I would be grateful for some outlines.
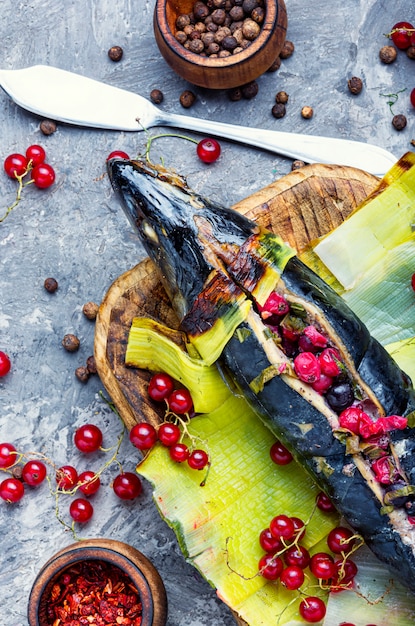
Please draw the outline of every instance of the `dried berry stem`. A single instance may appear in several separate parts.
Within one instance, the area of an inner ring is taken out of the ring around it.
[[[24,173],[20,175],[15,175],[18,182],[18,187],[15,200],[6,210],[5,214],[0,218],[0,223],[3,222],[13,209],[17,206],[21,199],[21,195],[23,188],[34,182],[33,180],[28,181],[25,183],[23,183],[23,179],[28,173],[32,168],[30,160],[28,166],[28,167]]]

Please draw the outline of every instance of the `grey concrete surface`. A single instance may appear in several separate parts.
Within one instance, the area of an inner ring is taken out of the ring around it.
[[[113,280],[144,257],[105,175],[105,156],[116,148],[135,154],[144,151],[145,137],[141,134],[83,129],[60,125],[54,134],[46,137],[39,130],[40,119],[18,107],[0,90],[1,162],[10,153],[24,151],[29,144],[42,143],[56,172],[56,184],[44,192],[30,186],[24,190],[21,202],[0,226],[0,349],[9,353],[13,370],[0,381],[0,441],[11,441],[24,453],[34,450],[44,454],[58,465],[72,463],[84,469],[86,462],[72,446],[74,428],[90,420],[103,428],[106,445],[114,443],[121,427],[99,395],[102,385],[96,376],[83,386],[74,376],[74,370],[93,352],[94,324],[83,317],[82,306],[86,301],[100,302]],[[342,0],[305,2],[287,0],[288,38],[295,43],[295,54],[275,73],[260,76],[258,97],[231,104],[225,92],[210,92],[196,87],[197,101],[187,114],[257,127],[349,138],[376,143],[392,151],[398,157],[411,148],[415,110],[409,104],[409,92],[414,86],[414,63],[401,52],[393,66],[382,65],[378,59],[379,49],[388,42],[384,35],[397,20],[415,21],[415,7],[405,0]],[[165,96],[162,109],[183,114],[178,96],[190,86],[169,69],[157,50],[152,29],[153,0],[4,0],[0,5],[0,68],[16,69],[39,63],[59,66],[147,96],[153,88],[161,88]],[[95,496],[95,515],[79,536],[116,538],[134,545],[152,559],[164,579],[169,599],[168,626],[231,626],[235,620],[206,581],[184,560],[173,533],[159,517],[147,483],[139,501],[121,504],[111,492],[110,484],[118,469],[112,465],[103,476],[104,488]],[[29,590],[40,567],[57,550],[73,541],[72,535],[56,519],[53,500],[46,483],[37,489],[28,489],[23,501],[12,506],[0,501],[0,624],[11,626],[27,625],[26,609]],[[194,144],[173,137],[154,141],[151,157],[177,169],[199,191],[229,206],[290,171],[292,161],[258,150],[223,141],[221,159],[210,167],[199,162],[195,154]],[[270,115],[276,92],[283,88],[290,95],[286,117],[277,121]],[[16,184],[0,171],[1,211],[13,202]],[[392,116],[385,93],[399,95],[392,112],[407,115],[407,128],[399,133],[391,125]],[[81,338],[81,350],[71,355],[61,348],[62,337],[71,331]],[[138,457],[125,440],[119,453],[125,470],[132,470]],[[357,98],[349,94],[346,81],[353,75],[362,77],[365,87]],[[120,63],[109,61],[107,50],[117,44],[125,50]],[[48,275],[57,278],[60,287],[52,296],[42,286]],[[299,114],[303,105],[313,106],[314,117],[304,121]],[[98,453],[87,462],[97,469],[106,457]],[[62,501],[61,516],[66,517],[66,504]]]

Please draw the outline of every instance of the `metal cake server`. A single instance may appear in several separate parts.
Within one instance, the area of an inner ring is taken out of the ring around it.
[[[396,163],[397,158],[385,149],[370,144],[349,140],[259,129],[164,112],[140,95],[70,72],[50,66],[38,65],[17,70],[0,70],[0,86],[20,106],[35,114],[65,123],[96,128],[126,131],[142,131],[151,127],[160,126],[181,128],[246,144],[310,163],[324,163],[357,167],[375,175],[382,176]]]

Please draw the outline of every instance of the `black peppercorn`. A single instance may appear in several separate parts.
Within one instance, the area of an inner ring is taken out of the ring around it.
[[[52,134],[56,131],[57,127],[55,122],[51,120],[43,120],[40,124],[40,129],[43,134],[47,136]]]
[[[272,108],[272,114],[274,117],[278,119],[284,117],[286,113],[286,109],[285,104],[281,103],[276,103]]]
[[[44,288],[50,293],[54,293],[58,288],[58,282],[53,278],[46,278],[44,282]]]
[[[250,99],[254,98],[257,94],[259,89],[258,84],[256,81],[252,81],[242,86],[241,89],[242,97],[249,100]]]
[[[72,334],[67,334],[63,337],[62,341],[62,345],[66,351],[71,352],[75,352],[79,349],[80,345],[80,341],[77,336],[76,336]]]
[[[353,95],[357,95],[361,92],[363,87],[363,83],[361,79],[357,77],[353,77],[348,80],[348,86],[349,90]]]
[[[115,62],[119,62],[122,58],[123,54],[123,49],[119,46],[112,46],[108,51],[108,55],[111,60]]]
[[[392,120],[392,124],[396,130],[400,131],[404,129],[406,127],[407,123],[407,119],[404,114],[399,114],[394,116]]]
[[[92,302],[88,302],[83,305],[83,313],[87,319],[91,320],[95,320],[97,316],[99,308],[99,307],[96,303]]]
[[[88,367],[83,366],[79,366],[75,371],[75,375],[77,379],[81,382],[85,383],[89,380],[90,373],[87,368]]]
[[[397,51],[395,47],[391,46],[384,46],[380,49],[379,53],[379,57],[382,62],[386,64],[390,64],[396,60],[397,56]]]
[[[158,89],[153,89],[150,93],[150,97],[151,101],[155,104],[159,104],[163,101],[164,97],[162,91]]]
[[[196,99],[196,96],[192,91],[188,90],[184,90],[180,96],[180,104],[185,108],[190,108],[194,103]]]

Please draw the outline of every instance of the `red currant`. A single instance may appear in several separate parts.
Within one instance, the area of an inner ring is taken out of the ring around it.
[[[89,469],[79,474],[78,481],[79,489],[84,495],[88,496],[92,495],[97,492],[100,487],[101,482],[99,476]]]
[[[290,463],[293,459],[292,455],[289,451],[280,441],[276,441],[271,447],[270,452],[270,456],[273,462],[279,465],[286,465]]]
[[[191,453],[188,458],[188,465],[193,469],[197,470],[201,470],[205,468],[208,464],[209,460],[207,453],[203,450],[199,449],[194,449]]]
[[[269,528],[265,528],[265,529],[261,531],[259,538],[260,545],[265,552],[271,553],[275,554],[284,548],[282,541],[278,538],[274,537],[271,532]]]
[[[47,471],[45,464],[41,461],[35,460],[29,460],[24,464],[22,471],[22,477],[25,483],[31,486],[36,486],[42,483],[46,477]]]
[[[27,160],[31,162],[32,167],[44,162],[46,157],[45,149],[41,146],[35,144],[28,147],[26,151],[26,156]]]
[[[4,164],[4,169],[7,175],[12,178],[16,178],[17,176],[21,176],[25,174],[27,170],[28,163],[26,157],[19,153],[14,153],[6,157]]]
[[[290,565],[284,569],[280,576],[281,583],[289,590],[295,590],[300,588],[304,581],[305,577],[303,569],[296,565]]]
[[[284,560],[287,565],[295,565],[301,568],[301,569],[305,569],[309,564],[310,560],[310,555],[308,551],[304,546],[298,545],[291,545],[286,551],[284,555]]]
[[[157,441],[157,432],[155,428],[150,424],[145,422],[141,422],[134,425],[130,432],[129,438],[131,442],[134,446],[140,450],[148,450],[152,448]]]
[[[335,512],[336,510],[333,504],[330,499],[324,492],[321,492],[317,495],[316,500],[316,505],[321,511],[326,512]]]
[[[311,623],[315,623],[321,621],[324,617],[326,613],[326,607],[324,601],[320,598],[315,596],[311,596],[302,600],[299,606],[299,610],[300,614],[307,622]]]
[[[151,399],[155,401],[162,401],[166,399],[172,392],[174,388],[174,381],[168,374],[164,373],[158,373],[153,375],[149,383],[148,389],[148,393]]]
[[[46,163],[40,163],[34,167],[31,171],[31,177],[37,187],[43,189],[50,187],[54,183],[55,179],[55,173],[53,167]]]
[[[349,553],[352,549],[355,541],[353,537],[353,532],[348,528],[339,526],[331,530],[327,538],[327,544],[329,548],[333,553],[338,554],[344,553],[345,554]]]
[[[337,584],[346,584],[352,581],[356,575],[358,571],[357,564],[349,558],[343,559],[336,559],[334,563],[336,570],[336,580]]]
[[[0,483],[0,498],[10,503],[15,503],[21,500],[24,494],[24,487],[23,483],[19,480],[15,478],[7,478]]]
[[[82,498],[76,498],[71,502],[69,510],[70,515],[75,522],[84,523],[90,520],[93,514],[93,507],[90,502]]]
[[[258,564],[258,569],[262,576],[268,580],[277,580],[281,574],[284,568],[283,560],[279,557],[276,557],[270,554],[264,554],[261,558]]]
[[[135,474],[131,472],[120,473],[114,480],[113,483],[113,488],[114,492],[120,499],[125,500],[130,500],[134,499],[140,495],[142,491],[142,484],[140,478]]]
[[[103,437],[101,430],[97,426],[93,424],[85,424],[77,429],[75,433],[74,440],[75,445],[81,452],[88,453],[94,452],[98,450],[102,445]]]
[[[303,539],[304,536],[306,532],[306,527],[304,522],[299,518],[295,517],[291,517],[291,521],[293,522],[295,531],[295,537],[299,540]]]
[[[270,525],[270,531],[276,538],[283,539],[287,540],[292,539],[295,534],[295,529],[294,524],[291,518],[287,516],[282,514],[275,517],[271,520]]]
[[[189,457],[189,450],[187,445],[182,443],[177,443],[170,447],[169,450],[170,456],[173,461],[180,463],[185,462]]]
[[[117,158],[118,159],[125,159],[129,160],[130,159],[129,155],[125,152],[120,150],[117,150],[113,151],[108,155],[106,160],[108,161],[111,159]]]
[[[7,375],[11,368],[11,364],[10,359],[6,353],[2,351],[0,351],[0,377]]]
[[[7,443],[0,443],[0,467],[5,469],[10,467],[15,464],[17,458],[16,449],[13,444]]]
[[[74,466],[66,465],[59,468],[56,473],[56,482],[59,489],[64,491],[73,489],[78,481],[78,473]]]
[[[158,438],[161,443],[166,446],[169,447],[175,444],[179,441],[181,434],[180,428],[175,424],[167,422],[161,424],[158,430]]]
[[[415,87],[414,89],[411,93],[411,101],[414,107],[415,107]],[[414,273],[411,278],[411,286],[414,291],[415,291],[415,273]]]
[[[177,389],[172,392],[167,399],[168,406],[171,411],[178,415],[186,414],[191,412],[193,405],[192,399],[190,393],[187,389]]]
[[[309,566],[311,571],[316,578],[324,580],[328,580],[332,578],[336,575],[336,568],[333,557],[329,554],[322,552],[313,555],[310,560]]]
[[[407,49],[411,44],[411,31],[415,28],[408,22],[397,22],[393,27],[391,33],[391,38],[396,47],[403,50]]]
[[[218,141],[214,139],[209,138],[205,138],[200,141],[197,145],[197,154],[200,160],[205,163],[212,163],[216,161],[219,157],[221,153],[221,147]]]

